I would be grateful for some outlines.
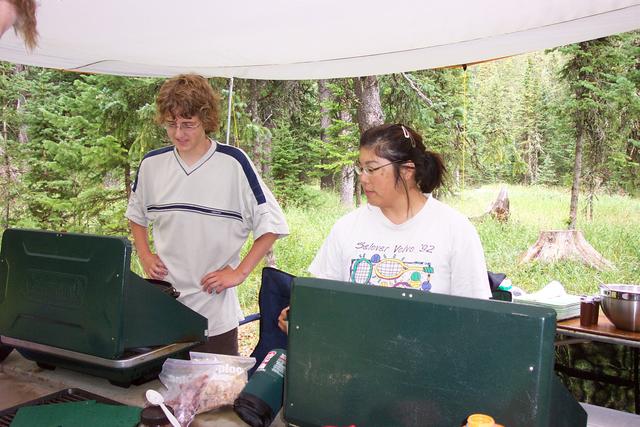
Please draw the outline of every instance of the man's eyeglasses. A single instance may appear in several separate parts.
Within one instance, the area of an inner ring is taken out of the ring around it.
[[[199,127],[201,123],[193,122],[187,122],[179,123],[170,121],[164,123],[163,126],[166,130],[174,131],[178,129],[180,129],[184,131],[190,131],[195,129]]]
[[[357,175],[371,175],[376,171],[392,164],[399,163],[403,163],[407,161],[405,160],[398,160],[396,161],[391,162],[378,166],[374,167],[368,166],[362,166],[358,164],[355,165],[354,168]]]

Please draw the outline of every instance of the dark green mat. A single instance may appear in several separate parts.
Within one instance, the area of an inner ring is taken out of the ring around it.
[[[10,426],[15,427],[84,427],[88,426],[97,427],[135,427],[139,421],[141,408],[119,405],[109,405],[90,400],[88,401],[50,404],[22,407],[18,411]]]

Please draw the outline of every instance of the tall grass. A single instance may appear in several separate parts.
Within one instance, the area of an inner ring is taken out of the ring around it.
[[[582,231],[586,240],[603,256],[614,264],[616,268],[608,271],[599,271],[576,261],[564,261],[553,263],[534,262],[525,264],[519,262],[522,255],[537,239],[541,231],[567,228],[569,214],[570,194],[567,189],[540,187],[507,186],[510,203],[510,219],[505,225],[487,217],[474,223],[482,239],[489,270],[506,273],[516,285],[528,291],[536,291],[551,281],[556,280],[563,284],[567,291],[576,294],[597,294],[599,283],[640,283],[640,200],[618,195],[600,195],[595,202],[593,221],[588,221],[585,214],[584,195],[579,206],[578,229]],[[459,197],[449,198],[444,201],[471,217],[481,215],[498,194],[500,186],[493,185],[467,191]]]
[[[307,269],[331,228],[338,218],[347,213],[347,209],[340,205],[338,195],[313,188],[306,189],[314,194],[315,205],[311,208],[289,207],[284,209],[290,231],[290,235],[277,241],[274,246],[277,268],[297,276],[308,275]],[[246,314],[257,312],[257,296],[260,284],[260,276],[263,264],[255,268],[247,280],[240,286],[238,294],[241,306]],[[243,254],[249,249],[245,246]]]
[[[535,262],[522,265],[519,260],[529,247],[535,243],[542,230],[567,229],[570,195],[567,189],[541,187],[507,186],[510,203],[510,220],[505,223],[498,222],[489,217],[474,221],[483,244],[489,270],[507,274],[514,284],[530,292],[541,288],[552,280],[557,280],[572,294],[596,294],[599,283],[640,283],[640,200],[618,195],[599,195],[595,203],[594,221],[589,222],[584,215],[584,203],[580,205],[578,225],[588,242],[606,258],[615,264],[615,269],[608,271],[599,271],[578,262],[564,261],[550,264]],[[306,269],[335,221],[347,211],[339,205],[338,195],[317,191],[319,195],[317,205],[312,208],[303,209],[294,207],[285,209],[291,235],[276,242],[275,251],[278,268],[296,275],[306,275]],[[497,196],[501,185],[493,185],[467,190],[460,195],[447,197],[442,200],[471,218],[480,216]],[[256,311],[261,268],[259,266],[239,290],[242,308],[248,313]]]

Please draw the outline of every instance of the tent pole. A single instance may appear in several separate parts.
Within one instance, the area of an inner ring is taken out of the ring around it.
[[[461,190],[461,194],[464,193],[465,187],[465,160],[466,154],[467,132],[467,68],[467,64],[463,64],[463,123],[462,146],[462,171]]]
[[[230,135],[230,127],[232,107],[233,87],[234,82],[234,78],[232,76],[230,79],[229,86],[228,107],[227,123],[226,136],[226,144],[229,145]]]

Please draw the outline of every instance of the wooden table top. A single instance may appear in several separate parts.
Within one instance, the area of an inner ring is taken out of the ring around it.
[[[78,372],[71,371],[60,367],[53,370],[41,369],[33,362],[26,359],[15,350],[0,364],[0,412],[16,405],[57,392],[72,388],[79,389],[125,404],[132,406],[144,407],[146,403],[145,393],[147,389],[154,389],[162,392],[165,388],[158,379],[150,381],[141,385],[132,385],[128,388],[117,387],[111,384],[105,379]],[[246,423],[239,418],[231,408],[225,407],[215,411],[210,411],[196,416],[190,427],[247,427]],[[283,427],[287,425],[280,411],[269,427]]]
[[[640,346],[640,332],[625,331],[617,328],[612,324],[602,311],[600,311],[597,325],[589,326],[580,326],[580,318],[578,317],[557,322],[557,329],[558,333],[569,332],[579,333],[581,335],[585,334],[595,336],[593,340],[597,340],[597,337],[608,337],[616,339],[625,340],[636,343]]]

